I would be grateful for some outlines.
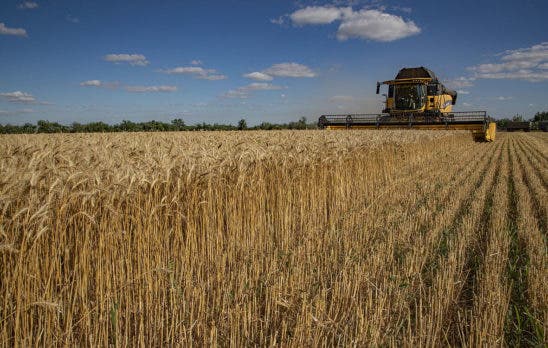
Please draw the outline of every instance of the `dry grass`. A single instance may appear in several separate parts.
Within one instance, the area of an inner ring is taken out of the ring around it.
[[[351,345],[486,345],[545,344],[547,313],[547,227],[548,136],[537,133],[500,134],[496,143],[474,143],[466,132],[404,131],[311,131],[1,136],[0,144],[0,345],[158,346],[163,345],[286,346]]]

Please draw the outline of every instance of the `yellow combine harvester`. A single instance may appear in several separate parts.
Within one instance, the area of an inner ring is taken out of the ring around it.
[[[388,92],[386,96],[385,109],[380,114],[323,115],[319,118],[318,127],[325,129],[367,129],[390,128],[435,129],[462,130],[470,130],[476,140],[487,141],[494,141],[496,133],[496,124],[487,116],[485,111],[453,112],[452,107],[456,103],[457,93],[446,88],[438,79],[432,71],[423,67],[401,69],[394,80],[385,81],[381,83],[377,81],[377,95],[381,85],[388,85]]]

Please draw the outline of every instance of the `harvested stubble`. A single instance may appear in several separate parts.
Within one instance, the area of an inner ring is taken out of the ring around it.
[[[5,136],[0,139],[0,339],[3,345],[118,345],[215,344],[235,346],[250,345],[496,345],[545,342],[547,303],[544,286],[547,282],[546,255],[548,138],[543,134],[502,133],[496,143],[474,143],[467,133],[415,131],[283,131],[271,132],[122,134]]]

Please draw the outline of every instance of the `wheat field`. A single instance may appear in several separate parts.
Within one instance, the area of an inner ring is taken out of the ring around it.
[[[475,143],[467,132],[431,131],[280,131],[17,135],[0,136],[0,346],[204,346],[431,346],[450,345],[491,346],[546,345],[548,303],[547,294],[548,136],[542,133],[500,133],[495,143]]]

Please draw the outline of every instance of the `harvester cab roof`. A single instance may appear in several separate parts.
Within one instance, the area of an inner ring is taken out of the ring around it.
[[[457,92],[446,87],[440,82],[435,74],[430,70],[424,67],[419,67],[415,68],[403,68],[399,71],[394,80],[389,80],[381,82],[377,82],[377,93],[378,95],[381,84],[389,85],[406,84],[424,84],[428,85],[429,91],[428,95],[435,95],[446,94],[452,96],[452,105],[456,105]]]

